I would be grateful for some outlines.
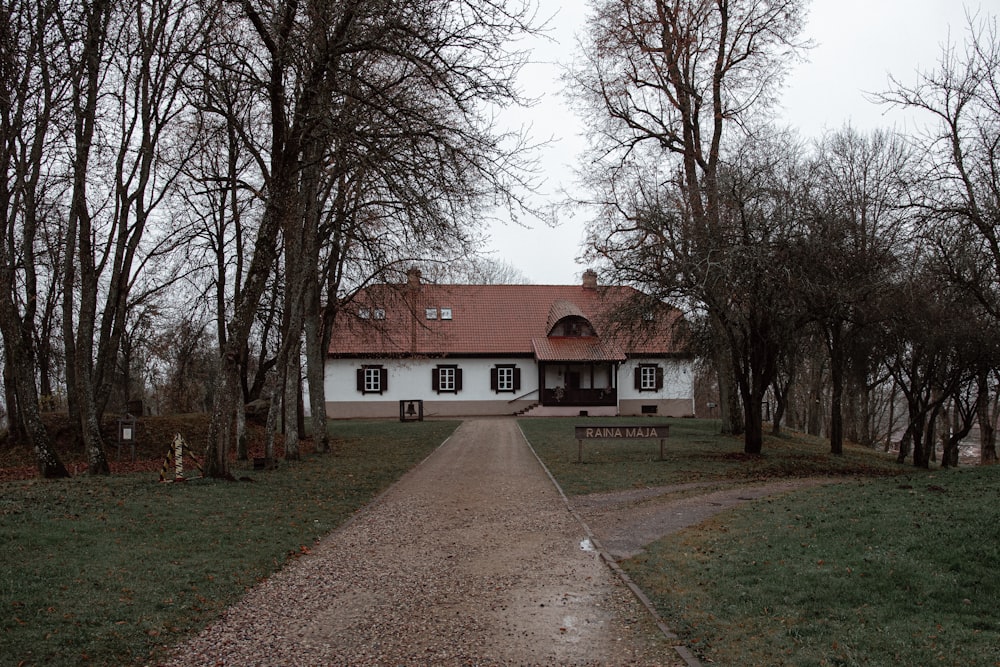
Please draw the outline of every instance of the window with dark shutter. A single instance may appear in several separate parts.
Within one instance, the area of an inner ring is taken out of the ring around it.
[[[663,385],[663,370],[661,366],[650,364],[641,364],[635,368],[634,382],[634,386],[637,391],[644,392],[653,392],[662,389]]]
[[[513,365],[499,365],[491,369],[491,390],[498,393],[514,393],[520,389],[520,369]]]
[[[455,365],[440,365],[432,370],[432,390],[438,393],[456,393],[462,389],[462,370]]]
[[[380,365],[367,365],[357,369],[356,380],[356,384],[357,390],[363,394],[381,394],[388,390],[388,370]]]

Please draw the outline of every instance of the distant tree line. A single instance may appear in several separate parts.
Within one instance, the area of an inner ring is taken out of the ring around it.
[[[286,457],[298,457],[303,377],[307,383],[312,419],[305,428],[321,452],[327,448],[322,365],[337,313],[359,287],[403,273],[412,263],[449,263],[473,252],[483,215],[498,205],[517,210],[534,176],[524,137],[496,125],[494,109],[522,102],[514,81],[525,56],[510,45],[535,29],[531,3],[481,0],[21,0],[0,6],[0,328],[3,340],[4,401],[10,437],[33,446],[42,477],[67,476],[40,415],[52,406],[68,410],[92,475],[109,472],[100,426],[104,414],[123,411],[129,398],[150,398],[150,386],[163,410],[212,412],[205,472],[224,478],[232,449],[246,457],[242,406],[255,398],[270,400],[269,423],[284,422]]]
[[[809,142],[768,120],[784,72],[810,46],[799,39],[807,1],[595,0],[581,60],[569,75],[570,87],[591,128],[591,157],[584,171],[591,198],[581,203],[594,213],[586,250],[612,282],[624,282],[685,307],[693,343],[716,375],[724,431],[744,435],[746,453],[762,452],[765,402],[773,406],[773,430],[787,423],[829,437],[831,453],[841,455],[845,438],[872,446],[900,439],[899,458],[926,468],[942,443],[942,465],[958,464],[958,444],[978,418],[982,433],[982,461],[997,460],[993,431],[1000,383],[1000,43],[995,16],[970,16],[962,44],[947,44],[936,67],[908,86],[892,78],[879,100],[889,106],[919,111],[927,122],[925,133],[859,132],[849,126]]]

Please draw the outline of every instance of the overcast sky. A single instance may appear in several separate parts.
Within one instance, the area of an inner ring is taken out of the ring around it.
[[[797,66],[787,79],[776,121],[796,128],[804,138],[818,137],[826,130],[836,130],[849,123],[861,131],[881,127],[911,128],[916,119],[870,102],[864,93],[886,90],[889,73],[904,82],[912,82],[916,71],[935,67],[945,41],[961,42],[966,29],[965,6],[997,14],[996,0],[963,4],[957,0],[812,0],[805,36],[815,43],[806,63]],[[542,153],[543,194],[553,201],[561,199],[560,189],[574,189],[573,167],[584,147],[581,122],[573,116],[560,93],[559,65],[569,62],[576,47],[576,36],[583,27],[586,11],[584,0],[539,0],[544,17],[557,13],[548,36],[555,41],[534,48],[534,62],[523,70],[522,80],[525,93],[540,100],[533,109],[510,114],[508,121],[529,125],[538,140],[554,140]],[[586,266],[577,263],[587,219],[579,215],[572,218],[561,217],[558,228],[550,228],[535,220],[524,220],[528,228],[507,223],[492,226],[489,248],[494,259],[507,262],[521,271],[532,284],[576,284]]]

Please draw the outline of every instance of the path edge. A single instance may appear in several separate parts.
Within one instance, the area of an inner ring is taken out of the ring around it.
[[[551,472],[539,456],[521,428],[520,424],[515,420],[519,433],[533,455],[557,491],[568,511],[581,526],[587,538],[597,551],[601,559],[622,582],[646,610],[664,637],[669,640],[678,640],[678,635],[671,630],[662,619],[649,598],[642,590],[620,566],[597,539],[584,519],[576,510]],[[703,667],[701,663],[686,645],[680,644],[670,645],[688,667]]]

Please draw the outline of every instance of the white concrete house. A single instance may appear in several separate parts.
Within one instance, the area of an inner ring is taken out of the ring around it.
[[[642,314],[643,328],[626,335],[611,324],[613,315],[640,293],[631,288],[598,286],[595,272],[586,271],[580,286],[513,285],[442,285],[422,283],[419,270],[410,270],[407,284],[376,284],[359,295],[351,308],[339,313],[327,360],[325,383],[328,415],[332,418],[368,418],[397,417],[415,401],[422,401],[423,415],[452,417],[523,414],[534,416],[623,415],[692,416],[694,412],[694,376],[691,358],[674,341],[679,312],[664,305]]]

